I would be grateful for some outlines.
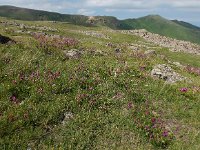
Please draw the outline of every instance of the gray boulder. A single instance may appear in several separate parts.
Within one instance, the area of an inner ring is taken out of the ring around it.
[[[168,83],[174,83],[176,82],[185,80],[186,78],[177,73],[169,66],[165,64],[160,64],[155,66],[154,66],[153,70],[151,72],[151,76],[156,78],[165,80]]]
[[[71,49],[70,51],[66,50],[65,49],[64,53],[67,59],[68,58],[77,59],[81,57],[82,54],[79,50],[75,49]]]
[[[64,115],[64,119],[63,117],[62,124],[64,125],[70,121],[72,119],[73,119],[74,116],[73,113],[69,112],[65,112]]]

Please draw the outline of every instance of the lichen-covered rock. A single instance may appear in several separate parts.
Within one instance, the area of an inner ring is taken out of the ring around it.
[[[65,50],[64,53],[66,57],[66,58],[70,58],[77,59],[81,57],[82,53],[83,52],[78,51],[80,50],[74,49],[69,50],[71,51]]]
[[[178,81],[182,81],[186,79],[186,78],[177,73],[169,66],[165,64],[161,64],[154,66],[153,70],[151,72],[151,76],[154,77],[165,80],[168,83],[174,83]]]
[[[67,121],[71,121],[69,120],[73,119],[74,116],[73,113],[69,112],[65,112],[64,115],[64,119],[63,117],[62,124],[64,125],[69,122]]]

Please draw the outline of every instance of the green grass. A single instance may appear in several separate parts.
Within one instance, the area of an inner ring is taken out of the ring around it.
[[[172,85],[165,84],[163,81],[152,79],[149,74],[154,65],[163,63],[167,63],[167,61],[156,56],[140,58],[135,55],[132,51],[128,49],[127,44],[134,43],[145,40],[135,36],[122,34],[115,32],[113,33],[100,27],[89,28],[62,23],[36,22],[23,22],[31,25],[36,24],[50,26],[59,29],[59,33],[54,33],[79,40],[78,49],[83,49],[85,54],[79,59],[65,59],[63,50],[55,47],[47,46],[46,48],[40,47],[38,41],[29,35],[24,35],[8,33],[1,27],[0,33],[16,40],[17,44],[5,45],[0,45],[0,147],[3,149],[25,149],[29,148],[36,149],[119,149],[189,149],[194,150],[200,148],[199,128],[200,120],[200,106],[198,105],[200,101],[199,93],[191,91],[193,86],[199,87],[200,83],[197,76],[190,74],[179,68],[171,66],[178,72],[196,81],[191,83],[183,82]],[[173,61],[177,61],[199,67],[199,56],[195,56],[187,54],[180,54],[170,52],[166,49],[156,51],[164,55],[169,59]],[[152,126],[152,118],[160,119],[164,121],[163,126],[171,132],[173,138],[163,137],[163,130],[159,127],[151,129],[151,132],[144,130],[145,126]],[[101,32],[110,36],[111,40],[87,36],[83,34],[74,32],[78,30],[91,30]],[[71,112],[74,116],[64,124],[62,124],[64,112]],[[100,56],[90,53],[90,50],[99,50],[103,51],[105,55]],[[178,90],[183,87],[187,87],[190,91],[183,93]],[[14,93],[19,103],[15,104],[11,97]],[[115,54],[115,48],[122,48],[121,54]],[[151,141],[148,135],[152,133],[155,136]],[[105,45],[111,41],[114,48]],[[140,70],[140,66],[145,66],[145,70]],[[7,27],[16,30],[16,27]],[[150,115],[145,115],[147,110]],[[30,75],[34,73],[33,77]]]
[[[181,63],[182,64],[187,65],[191,65],[196,67],[200,67],[200,63],[199,56],[194,54],[190,54],[178,52],[172,52],[165,48],[164,48],[157,51],[161,54],[162,54],[166,55],[169,59],[175,62],[176,61]]]

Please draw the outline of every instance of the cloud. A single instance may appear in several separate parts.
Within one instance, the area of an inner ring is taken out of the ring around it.
[[[77,12],[77,14],[85,15],[89,16],[94,14],[95,12],[95,11],[87,9],[79,9]]]
[[[62,12],[60,11],[70,8],[75,8],[76,4],[74,2],[70,2],[65,0],[0,0],[0,5],[11,5],[20,7],[36,9],[51,11],[58,11]],[[79,2],[77,6],[79,7],[79,3],[80,4]]]
[[[200,1],[198,0],[189,0],[191,1],[185,0],[170,0],[166,1],[162,0],[85,0],[85,7],[98,7],[110,9],[142,9],[153,8],[157,8],[165,6],[171,8],[200,8]]]
[[[4,5],[6,4],[25,7],[34,8],[53,10],[57,11],[68,8],[90,9],[92,8],[113,9],[149,9],[166,7],[171,8],[182,8],[187,9],[196,8],[200,9],[200,0],[166,0],[168,1],[162,0],[27,0],[0,0],[0,5]]]

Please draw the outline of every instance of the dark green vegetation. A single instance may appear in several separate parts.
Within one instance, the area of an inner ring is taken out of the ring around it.
[[[80,24],[85,25],[86,23],[87,18],[86,16],[78,15],[68,15],[51,12],[35,10],[23,8],[14,7],[10,6],[0,6],[0,16],[6,17],[14,19],[22,20],[35,21],[40,21],[44,20],[49,21],[57,21],[70,22],[76,24]]]
[[[171,21],[161,17],[162,16],[155,15],[151,15],[144,17],[136,19],[132,19],[120,20],[114,17],[104,16],[96,16],[94,20],[90,21],[88,21],[88,17],[87,16],[77,15],[68,15],[51,12],[35,10],[28,9],[9,6],[0,6],[0,16],[5,17],[22,20],[37,21],[41,20],[50,21],[58,21],[69,22],[73,24],[88,26],[105,26],[114,29],[126,30],[135,29],[145,29],[151,32],[155,33],[176,39],[189,41],[200,44],[200,28],[185,22],[177,21],[175,20]]]
[[[4,26],[0,23],[0,34],[9,37],[17,43],[5,44],[0,44],[0,145],[1,149],[18,149],[22,150],[27,148],[38,149],[140,149],[167,149],[174,150],[181,149],[198,150],[200,147],[200,137],[199,133],[200,121],[200,94],[199,96],[200,87],[199,76],[185,70],[172,65],[175,70],[181,74],[191,79],[192,82],[181,82],[174,85],[169,85],[159,80],[155,80],[150,77],[150,72],[154,65],[163,63],[168,64],[168,59],[172,61],[178,61],[184,64],[189,64],[192,66],[199,67],[199,56],[169,52],[169,50],[164,48],[156,48],[157,55],[149,57],[144,55],[145,48],[135,52],[129,49],[128,44],[134,44],[143,42],[145,44],[155,46],[138,37],[119,33],[112,30],[99,27],[86,27],[73,25],[61,22],[54,23],[42,21],[40,22],[16,21],[16,22],[30,25],[47,26],[58,29],[60,31],[55,33],[46,32],[49,34],[59,34],[65,37],[59,40],[42,36],[38,37],[23,33],[25,34],[14,33],[20,28],[15,26]],[[75,48],[83,52],[82,56],[77,59],[67,59],[63,51]],[[107,39],[81,34],[78,30],[85,31],[98,31],[112,38]],[[188,91],[180,91],[181,88],[186,88]],[[164,55],[165,59],[161,58],[159,54]],[[71,116],[67,118],[63,117],[66,114]],[[116,53],[116,48],[122,49]],[[0,20],[9,21],[2,18]],[[111,46],[106,46],[108,42]]]
[[[172,21],[182,26],[192,29],[196,30],[200,30],[200,27],[195,26],[189,23],[183,21],[173,20]]]

